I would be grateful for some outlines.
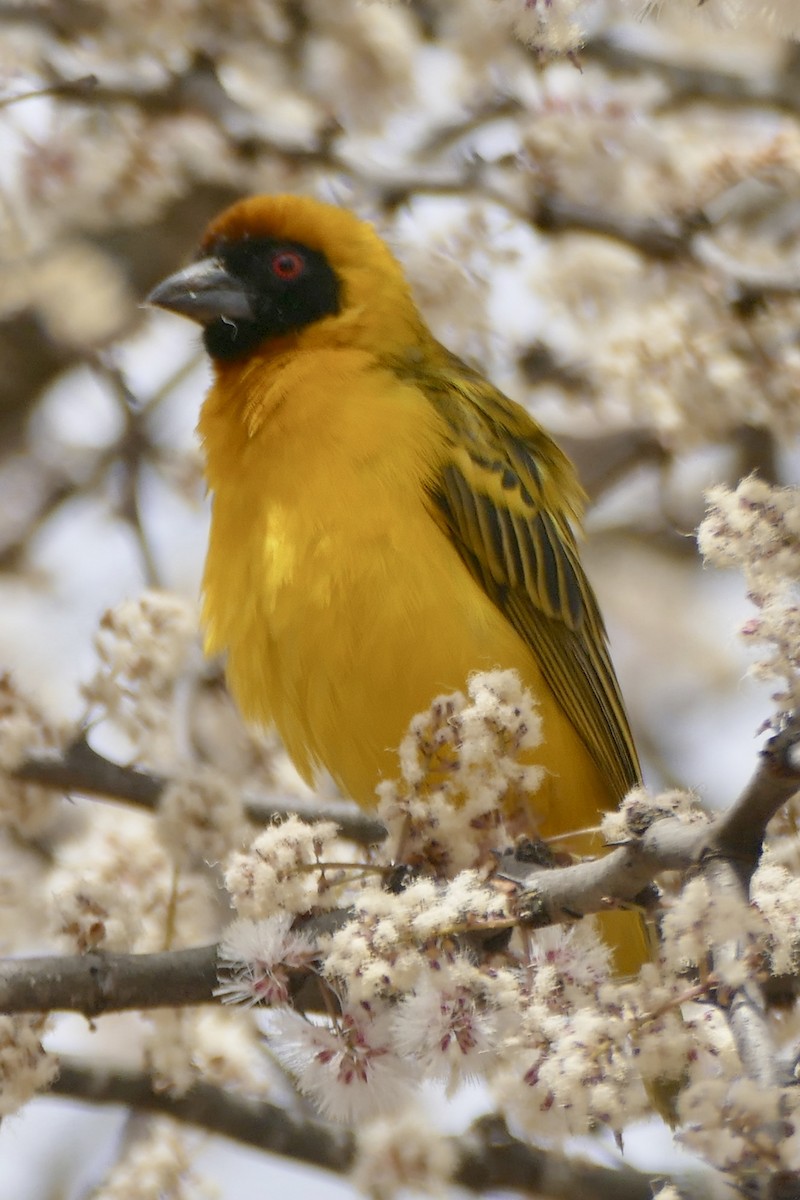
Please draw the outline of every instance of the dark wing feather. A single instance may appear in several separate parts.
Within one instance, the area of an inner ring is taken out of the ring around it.
[[[555,697],[583,740],[614,793],[620,797],[640,779],[639,765],[614,670],[608,653],[605,630],[596,599],[578,558],[573,522],[579,520],[583,495],[570,462],[527,414],[459,360],[443,351],[437,369],[410,367],[395,372],[415,381],[441,414],[452,433],[447,455],[429,488],[435,514],[475,578],[531,648]]]

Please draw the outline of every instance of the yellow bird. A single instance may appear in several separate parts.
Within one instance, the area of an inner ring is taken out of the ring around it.
[[[533,418],[435,340],[418,311],[401,268],[372,226],[344,210],[293,194],[246,198],[223,213],[207,230],[196,262],[159,284],[149,302],[200,322],[215,378],[199,420],[213,509],[203,588],[207,651],[226,653],[229,684],[246,719],[276,725],[297,768],[309,780],[321,764],[361,806],[373,806],[377,782],[397,773],[396,750],[411,718],[440,693],[462,690],[471,671],[515,668],[540,705],[545,739],[538,759],[547,770],[546,783],[531,801],[543,836],[589,827],[640,778],[637,757],[607,647],[602,617],[578,556],[575,534],[584,498],[571,463]],[[617,953],[623,967],[642,959],[643,940],[635,951]],[[611,936],[619,943],[632,936],[630,919]]]

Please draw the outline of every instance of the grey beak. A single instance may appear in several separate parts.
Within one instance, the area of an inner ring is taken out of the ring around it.
[[[146,298],[145,304],[163,308],[184,316],[204,326],[220,318],[232,320],[254,320],[253,309],[242,281],[228,271],[218,259],[209,258],[197,261],[183,270],[171,275],[158,284]]]

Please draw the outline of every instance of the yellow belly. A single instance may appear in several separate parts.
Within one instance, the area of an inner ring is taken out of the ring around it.
[[[318,763],[326,766],[344,791],[366,807],[374,804],[376,783],[397,774],[397,748],[414,714],[427,708],[435,695],[464,689],[470,672],[498,667],[517,669],[541,706],[545,732],[540,761],[548,768],[549,779],[537,804],[548,802],[548,833],[595,823],[597,810],[611,801],[585,748],[543,684],[535,659],[516,633],[475,582],[430,517],[422,510],[417,520],[387,512],[376,528],[361,530],[354,546],[352,523],[346,531],[329,528],[301,550],[287,532],[292,517],[273,513],[266,542],[264,610],[251,609],[251,619],[228,646],[228,672],[233,690],[248,717],[275,722],[294,761],[308,777]],[[291,557],[293,570],[286,571],[286,558]]]

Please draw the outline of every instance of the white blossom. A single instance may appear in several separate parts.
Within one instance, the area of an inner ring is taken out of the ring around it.
[[[58,727],[41,712],[30,698],[24,695],[9,675],[0,675],[0,825],[6,825],[24,837],[31,837],[43,833],[55,818],[58,808],[58,801],[52,790],[14,779],[5,773],[17,769],[28,758],[54,756],[66,743],[66,729]]]
[[[758,649],[759,657],[754,667],[755,673],[780,687],[775,696],[780,712],[797,705],[800,700],[800,601],[797,591],[800,574],[800,488],[774,488],[753,476],[741,481],[734,492],[720,486],[707,493],[708,513],[698,532],[698,544],[705,557],[720,566],[735,566],[743,570],[749,598],[757,608],[758,615],[749,619],[741,630],[742,635]]]
[[[7,1116],[16,1111],[38,1091],[46,1088],[58,1071],[57,1059],[43,1048],[41,1039],[49,1023],[44,1015],[0,1016],[0,1116]]]
[[[167,1119],[161,1118],[149,1123],[145,1131],[127,1140],[119,1158],[95,1191],[97,1200],[163,1200],[168,1197],[172,1200],[214,1200],[218,1193],[214,1187],[197,1172],[194,1164],[198,1154],[199,1138]]]
[[[287,1008],[272,1011],[269,1016],[270,1046],[276,1057],[295,1077],[299,1088],[328,1119],[351,1125],[372,1117],[400,1110],[411,1098],[414,1079],[409,1063],[397,1055],[392,1046],[390,1010],[363,1004],[356,1008],[345,1009],[332,1026],[316,1025]]]
[[[179,770],[161,794],[158,811],[158,829],[174,860],[182,865],[194,865],[199,862],[218,863],[234,848],[247,841],[248,828],[240,792],[220,771],[205,765],[199,768]]]
[[[270,826],[253,840],[248,850],[235,853],[230,857],[225,874],[225,882],[239,915],[256,920],[269,916],[280,910],[301,913],[315,907],[334,906],[339,895],[326,876],[323,865],[326,857],[334,857],[333,848],[338,832],[337,826],[331,822],[307,823],[294,815]]]
[[[377,1200],[392,1200],[409,1192],[426,1196],[444,1195],[458,1165],[457,1150],[452,1140],[444,1136],[424,1113],[414,1108],[391,1117],[367,1121],[358,1129],[356,1158],[351,1176],[353,1184],[360,1192]]]
[[[729,944],[738,947],[737,955],[729,961],[716,953],[714,959],[715,968],[722,981],[736,987],[742,984],[748,973],[746,954],[751,951],[758,957],[759,941],[766,935],[766,925],[755,907],[729,893],[717,895],[704,877],[688,880],[679,895],[670,904],[661,923],[664,956],[679,970],[687,964],[705,966],[710,960],[711,953]]]
[[[197,618],[192,608],[177,596],[151,591],[105,612],[94,640],[99,667],[83,688],[83,693],[90,706],[115,723],[131,740],[140,759],[157,764],[174,753],[175,733],[172,708],[173,692],[178,676],[185,667],[197,634]]]
[[[497,1021],[478,972],[450,967],[445,970],[420,974],[412,992],[398,1003],[393,1020],[393,1044],[400,1057],[414,1059],[426,1077],[445,1080],[452,1087],[464,1080],[481,1076],[489,1070],[495,1058],[498,1035]]]
[[[314,948],[309,937],[291,930],[293,917],[290,913],[282,912],[257,921],[241,918],[233,922],[224,933],[219,946],[220,982],[214,993],[227,1003],[279,1005],[289,1001],[289,971],[307,967],[314,959]]]
[[[528,832],[535,817],[535,793],[543,776],[543,769],[535,763],[535,751],[541,740],[541,722],[533,700],[514,671],[475,673],[469,680],[467,698],[459,693],[436,698],[428,711],[415,716],[399,750],[400,780],[380,784],[378,815],[389,830],[391,853],[402,851],[403,860],[423,862],[434,872],[448,876],[486,860],[490,846],[507,843],[503,822],[524,814]]]

